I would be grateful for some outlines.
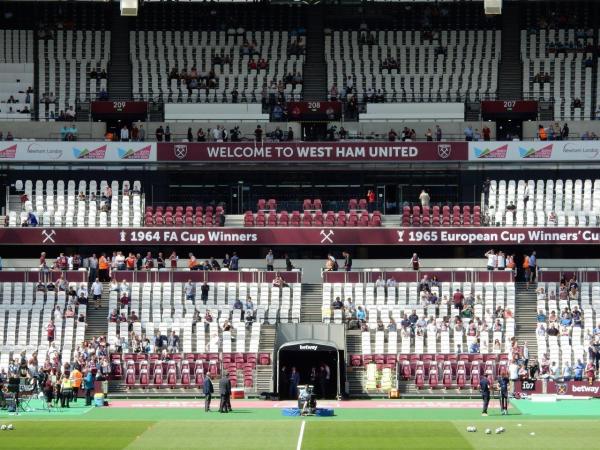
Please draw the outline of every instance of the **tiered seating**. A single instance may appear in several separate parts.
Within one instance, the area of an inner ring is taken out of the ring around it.
[[[548,354],[550,363],[555,362],[560,368],[562,373],[563,366],[568,363],[570,367],[574,367],[579,359],[583,362],[587,362],[587,351],[589,343],[589,336],[593,335],[593,331],[600,317],[600,283],[581,283],[578,298],[560,299],[558,283],[537,283],[538,290],[537,311],[542,311],[549,318],[552,313],[556,314],[558,324],[560,324],[562,313],[566,310],[572,314],[576,309],[582,313],[581,327],[572,322],[566,327],[559,326],[559,336],[551,336],[536,332],[538,353],[540,360],[543,354]],[[550,292],[554,293],[554,299],[550,299]],[[547,320],[544,324],[547,330],[549,324]],[[543,289],[543,295],[539,294],[540,289]]]
[[[238,90],[238,102],[256,103],[261,101],[263,88],[268,88],[272,82],[278,83],[288,74],[303,73],[304,55],[288,51],[288,46],[303,32],[301,8],[274,5],[266,9],[247,4],[221,5],[217,9],[218,16],[227,18],[225,26],[221,21],[203,20],[214,15],[213,5],[196,5],[180,5],[175,12],[170,7],[167,11],[163,5],[147,5],[136,20],[135,31],[130,31],[130,51],[132,56],[133,84],[133,94],[136,99],[158,99],[168,102],[233,102],[232,91]],[[200,88],[206,80],[201,79],[190,94],[184,81],[170,79],[169,75],[174,67],[179,74],[186,69],[188,76],[193,66],[203,79],[213,69],[217,81],[216,86]],[[256,61],[263,57],[267,62],[267,68],[262,70],[249,69],[248,64],[251,56],[241,54],[244,41],[251,43],[253,39],[257,44],[252,58]],[[287,83],[284,90],[286,99],[301,99],[303,85]],[[230,63],[220,64],[213,59],[216,55],[230,58]]]
[[[281,80],[289,73],[302,73],[303,69],[304,55],[287,55],[287,49],[290,39],[288,31],[246,31],[240,34],[236,30],[222,31],[130,31],[130,40],[131,54],[137,56],[133,61],[133,92],[136,99],[160,99],[170,102],[232,102],[232,91],[237,90],[242,101],[251,102],[260,101],[263,88],[274,80]],[[173,69],[190,71],[193,66],[204,76],[213,69],[217,80],[216,86],[205,89],[193,89],[190,94],[185,83],[175,79],[169,79],[169,73]],[[268,63],[268,69],[252,70],[248,66],[251,56],[241,54],[240,50],[245,39],[252,42],[253,38],[258,43],[257,54],[251,57],[256,61],[263,57]],[[287,84],[285,89],[286,99],[301,98],[302,84]],[[231,59],[231,64],[213,64],[213,56],[223,54]]]
[[[164,208],[161,206],[154,207],[147,205],[145,214],[144,223],[147,226],[204,226],[209,227],[221,225],[221,216],[225,214],[222,206],[212,207],[194,206],[175,206],[168,206]]]
[[[140,337],[143,331],[147,336],[153,336],[158,329],[165,335],[174,330],[181,338],[183,352],[239,353],[258,352],[260,325],[264,323],[273,324],[280,322],[300,322],[300,300],[301,288],[299,283],[279,289],[268,283],[210,283],[209,299],[205,305],[197,297],[195,306],[185,295],[183,283],[133,283],[131,287],[131,300],[129,305],[121,310],[128,317],[131,311],[136,311],[141,320],[135,323],[133,331]],[[251,330],[246,329],[240,310],[232,308],[236,298],[245,301],[248,295],[252,298],[256,312],[256,319]],[[108,339],[111,344],[120,338],[129,339],[127,323],[109,323]],[[118,292],[111,292],[109,310],[118,309]],[[213,320],[204,330],[204,319],[207,309],[211,313]],[[227,319],[232,326],[232,332],[222,332],[222,326]],[[203,321],[196,324],[194,334],[193,318],[196,310]],[[202,285],[197,284],[198,294]]]
[[[355,90],[360,98],[371,89],[375,92],[382,91],[386,101],[403,102],[436,101],[457,101],[495,95],[497,88],[497,70],[500,51],[500,30],[467,30],[445,29],[437,33],[433,39],[424,39],[425,31],[405,31],[390,29],[361,31],[355,30],[337,30],[325,36],[325,48],[329,87],[336,83],[340,90],[346,86],[348,77],[352,77]],[[392,57],[398,63],[398,68],[386,69],[383,62]],[[366,44],[361,34],[366,37],[373,35],[373,44]],[[448,55],[440,54],[437,50],[441,45]]]
[[[588,120],[592,118],[592,64],[587,67],[584,63],[585,59],[592,58],[595,49],[593,32],[589,37],[576,38],[576,29],[541,29],[534,32],[530,30],[521,30],[521,57],[524,65],[523,76],[523,93],[525,97],[532,97],[539,100],[554,101],[554,119],[559,120]],[[550,75],[546,83],[535,76],[540,73]],[[578,98],[581,102],[581,106],[577,107],[573,102]],[[564,45],[567,49],[558,51],[559,45]]]
[[[40,94],[54,95],[56,101],[45,110],[46,118],[58,117],[60,111],[66,111],[71,107],[75,108],[76,102],[95,100],[99,91],[107,88],[107,79],[90,78],[91,70],[106,69],[110,58],[110,31],[91,30],[56,30],[54,39],[38,39],[39,83]],[[39,97],[43,100],[43,95]]]
[[[592,180],[588,179],[562,180],[521,180],[517,182],[513,180],[495,180],[491,182],[488,205],[488,214],[491,223],[520,226],[596,226],[600,215],[600,179]],[[514,214],[506,212],[506,207],[512,202],[516,207]],[[526,205],[524,201],[526,190],[529,198]]]
[[[210,283],[209,299],[205,305],[197,297],[195,305],[185,297],[184,283],[133,283],[131,287],[130,304],[120,309],[118,302],[118,293],[114,291],[110,293],[109,310],[116,309],[128,316],[135,310],[141,320],[133,323],[133,332],[138,336],[153,336],[157,330],[165,336],[174,331],[180,336],[183,355],[174,355],[173,360],[178,361],[175,367],[160,368],[159,363],[154,366],[160,369],[157,375],[154,367],[146,367],[146,372],[142,372],[140,367],[129,367],[132,357],[124,355],[126,365],[124,369],[126,385],[133,386],[159,387],[164,385],[174,387],[201,386],[204,374],[208,371],[217,374],[221,365],[233,375],[237,383],[247,388],[255,388],[255,370],[257,364],[268,365],[270,356],[258,353],[261,327],[263,323],[274,324],[278,322],[300,322],[300,283],[281,289],[275,288],[268,283]],[[256,309],[256,320],[249,329],[242,319],[241,310],[232,309],[236,299],[245,300],[248,295],[252,298]],[[115,344],[121,339],[129,342],[128,323],[108,323],[108,342]],[[204,322],[207,309],[211,314],[214,322]],[[231,331],[222,331],[225,321],[231,322]],[[193,320],[196,310],[202,320],[194,325]],[[184,363],[187,359],[189,367],[185,370]],[[200,293],[200,283],[196,291]]]
[[[209,373],[216,378],[221,371],[221,366],[228,371],[232,387],[242,387],[249,390],[256,390],[255,379],[255,373],[258,365],[269,365],[271,362],[269,353],[227,353],[220,355],[216,353],[186,353],[184,354],[171,354],[168,362],[159,361],[159,354],[142,355],[138,354],[124,354],[122,360],[115,358],[113,364],[118,366],[124,375],[125,385],[129,388],[157,389],[164,388],[181,388],[188,389],[193,388],[202,389],[205,374]]]
[[[22,181],[18,180],[15,184],[15,192],[18,196],[27,195],[27,201],[23,204],[21,212],[13,210],[8,213],[9,221],[9,226],[20,226],[27,218],[29,212],[33,212],[37,216],[38,222],[41,226],[91,227],[102,227],[141,226],[143,202],[141,194],[141,185],[139,181],[129,182],[112,181],[110,185],[113,193],[110,204],[109,212],[105,210],[108,204],[102,197],[108,182],[103,180],[98,184],[94,179],[88,182],[80,180],[78,186],[74,180],[68,180],[65,194],[65,180],[57,180],[56,185],[52,179],[45,182],[37,179],[35,186],[31,180]],[[19,200],[15,198],[12,204],[20,204]]]
[[[399,377],[403,380],[413,381],[418,389],[428,388],[433,389],[446,389],[450,388],[479,390],[480,377],[487,376],[492,383],[498,376],[508,373],[508,358],[507,354],[495,355],[469,354],[434,354],[414,355],[400,355],[398,362]],[[389,390],[384,383],[386,371],[390,372],[396,367],[396,363],[372,361],[367,363],[367,390],[371,390],[376,388],[373,382],[379,370],[381,374],[381,390],[385,392]],[[362,361],[359,355],[353,355],[350,362],[354,366],[360,366]]]
[[[276,226],[309,227],[313,226],[317,227],[330,226],[344,227],[349,226],[354,227],[358,226],[363,227],[378,227],[382,225],[382,216],[380,212],[376,211],[370,214],[366,211],[358,212],[354,210],[347,213],[346,211],[340,211],[336,213],[332,211],[323,212],[319,210],[315,211],[305,210],[302,214],[298,211],[294,211],[290,214],[286,211],[282,211],[278,213],[275,211],[266,212],[262,210],[255,214],[248,210],[244,215],[244,226],[249,227]]]
[[[64,292],[37,292],[35,283],[11,283],[5,282],[0,285],[1,293],[0,302],[0,371],[7,370],[10,359],[17,356],[24,350],[29,357],[36,350],[39,354],[38,358],[43,362],[46,354],[62,353],[62,362],[70,362],[77,344],[84,341],[86,322],[77,322],[77,316],[81,313],[86,314],[86,305],[73,306],[75,313],[75,318],[64,318],[64,312],[69,302]],[[46,327],[52,318],[55,322],[55,340],[51,348],[46,337]],[[60,307],[61,313],[55,313],[56,306]]]
[[[27,119],[31,117],[30,113],[19,113],[27,107],[28,111],[32,109],[33,93],[27,98],[27,89],[34,86],[34,71],[32,50],[33,46],[33,32],[29,30],[0,30],[0,119]],[[16,102],[7,103],[11,96]]]
[[[402,226],[481,226],[481,217],[480,206],[474,206],[472,210],[469,205],[462,206],[462,212],[460,206],[454,205],[453,207],[447,206],[438,206],[426,207],[415,206],[411,207],[407,206],[403,206],[402,219]]]
[[[364,308],[367,316],[366,320],[369,330],[362,333],[362,354],[367,355],[378,355],[383,358],[395,359],[397,354],[450,353],[460,348],[460,352],[468,352],[472,343],[479,337],[481,354],[500,353],[503,345],[506,350],[510,349],[510,338],[514,336],[515,326],[514,318],[499,319],[494,320],[493,315],[498,307],[515,312],[515,292],[513,283],[479,283],[441,283],[441,288],[437,289],[441,300],[441,305],[422,305],[418,292],[418,283],[398,283],[397,287],[376,287],[374,283],[323,283],[323,294],[322,317],[324,323],[342,323],[343,315],[342,310],[332,310],[331,306],[334,299],[353,299],[355,305]],[[441,331],[445,317],[453,318],[460,315],[452,304],[452,293],[461,288],[466,297],[469,293],[473,293],[475,300],[474,317],[484,320],[488,327],[484,330],[477,328],[476,336],[469,334],[470,318],[462,318],[463,329],[459,331],[455,330],[453,322],[449,324],[447,331]],[[427,323],[418,334],[404,331],[400,325],[404,315],[408,316],[414,312]],[[396,323],[397,331],[387,331],[391,318]],[[386,331],[375,331],[380,319]],[[493,331],[496,320],[500,321],[501,331]],[[495,344],[497,340],[500,344],[500,349]],[[374,347],[371,341],[374,336]]]

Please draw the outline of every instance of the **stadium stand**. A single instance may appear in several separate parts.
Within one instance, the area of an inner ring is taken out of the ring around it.
[[[46,290],[47,283],[42,283],[44,290],[38,287],[36,283],[17,283],[1,282],[2,300],[0,307],[0,362],[0,371],[8,371],[8,365],[12,355],[16,356],[24,351],[29,358],[33,352],[37,352],[42,363],[46,358],[46,354],[53,361],[60,353],[63,363],[70,362],[78,343],[83,341],[87,324],[78,320],[80,313],[85,318],[87,314],[87,307],[84,303],[77,305],[66,292],[57,288],[53,291]],[[47,339],[46,329],[51,320],[54,321],[55,331],[53,342]],[[79,285],[71,281],[69,288],[78,289]],[[53,282],[48,278],[48,283]]]
[[[573,279],[565,283],[537,283],[537,309],[538,313],[536,332],[538,355],[542,355],[542,374],[551,375],[550,367],[553,363],[557,365],[562,374],[565,367],[569,367],[572,373],[575,366],[580,362],[585,362],[588,346],[592,345],[594,330],[597,326],[598,295],[600,294],[600,283],[575,283],[579,288],[570,289]]]
[[[590,119],[592,115],[592,67],[591,60],[595,42],[594,30],[585,31],[583,35],[577,29],[542,29],[533,31],[529,30],[521,30],[521,50],[524,68],[523,73],[523,90],[524,96],[554,102],[554,120],[577,120]]]
[[[437,101],[441,102],[485,98],[494,98],[497,90],[497,70],[500,51],[500,30],[495,29],[494,22],[485,19],[481,12],[455,5],[443,5],[444,13],[432,18],[431,9],[424,10],[422,16],[403,11],[393,14],[388,10],[372,21],[363,17],[351,19],[344,16],[330,19],[332,29],[325,37],[328,89],[335,83],[339,92],[350,89],[357,95],[360,102],[383,101],[406,102]]]
[[[34,215],[36,223],[44,226],[87,227],[97,227],[138,226],[142,224],[143,198],[141,191],[141,183],[135,180],[132,185],[129,181],[122,182],[112,181],[110,185],[104,179],[98,183],[95,179],[88,182],[80,179],[78,186],[74,180],[68,180],[65,194],[65,181],[61,179],[56,181],[49,179],[45,181],[36,180],[35,185],[32,180],[18,180],[15,184],[14,194],[10,196],[10,200],[8,216],[8,226],[15,227],[21,226],[24,222],[32,224],[30,214]],[[111,188],[111,195],[107,198],[107,188]]]
[[[227,26],[224,30],[203,20],[199,30],[195,22],[198,18],[217,14],[211,6],[202,7],[195,5],[193,17],[181,16],[174,24],[163,21],[158,7],[148,9],[136,21],[136,31],[130,31],[130,52],[132,56],[133,94],[135,99],[160,99],[166,102],[259,102],[269,94],[282,94],[281,100],[300,99],[302,95],[302,83],[293,83],[292,78],[298,75],[302,78],[304,57],[303,52],[293,48],[293,44],[304,40],[302,22],[297,8],[280,7],[264,11],[245,5],[226,6],[220,4],[219,15],[227,18]],[[289,81],[285,80],[288,75],[293,76]]]
[[[540,180],[532,180],[495,180],[491,181],[488,205],[489,220],[491,224],[500,224],[520,226],[596,226],[600,212],[600,180],[583,179],[551,180]],[[513,214],[507,211],[506,207],[512,203],[517,207]]]
[[[33,102],[34,70],[32,44],[33,34],[31,30],[7,30],[0,30],[0,120],[30,120]]]
[[[205,373],[220,374],[222,367],[233,375],[232,383],[241,385],[255,391],[256,365],[269,365],[271,354],[258,353],[262,324],[299,322],[301,287],[300,283],[293,283],[288,287],[278,288],[268,283],[210,283],[208,301],[200,303],[199,294],[195,304],[187,297],[184,283],[132,283],[129,303],[125,305],[120,304],[118,291],[110,291],[109,309],[130,318],[133,312],[138,311],[140,320],[131,322],[132,328],[130,335],[128,322],[108,322],[108,342],[130,350],[123,353],[123,369],[125,383],[129,388],[170,386],[177,387],[200,387]],[[179,350],[167,367],[160,367],[161,361],[148,368],[146,360],[155,361],[159,358],[160,352],[141,359],[131,354],[144,336],[150,337],[156,334],[168,336],[174,333],[181,338],[181,347],[170,351]],[[253,298],[255,321],[249,322],[247,316],[249,309],[244,306],[244,311],[234,307],[238,298],[245,306],[247,297]],[[199,282],[196,286],[197,293],[202,290]]]
[[[41,100],[45,106],[44,118],[48,119],[63,120],[75,120],[76,109],[77,102],[97,99],[99,92],[107,89],[107,76],[101,77],[101,72],[106,70],[110,56],[110,32],[105,30],[95,30],[77,29],[75,30],[57,30],[51,39],[38,39],[39,82],[40,90],[43,94]],[[91,76],[92,72],[98,74],[95,78]]]

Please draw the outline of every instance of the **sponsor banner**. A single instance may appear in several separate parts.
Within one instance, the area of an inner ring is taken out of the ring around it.
[[[436,161],[467,161],[467,142],[366,142],[288,142],[270,143],[239,142],[215,143],[158,143],[158,161],[234,162],[343,162],[348,163]]]
[[[30,142],[6,143],[0,142],[0,163],[23,162],[34,162],[45,163],[64,162],[87,163],[101,163],[112,162],[129,163],[156,162],[156,144],[141,142],[71,142],[49,141],[28,141]]]
[[[141,245],[256,245],[404,245],[408,246],[429,245],[516,245],[523,244],[540,245],[575,244],[600,245],[600,228],[542,228],[538,229],[493,227],[485,228],[392,228],[321,228],[317,227],[279,228],[127,228],[18,228],[0,228],[0,240],[3,244],[24,245]]]
[[[579,381],[557,382],[549,381],[547,391],[548,395],[549,394],[581,396],[594,397],[600,397],[600,383],[595,382],[590,385],[590,383],[586,381]]]
[[[545,161],[552,162],[573,162],[600,161],[600,141],[526,141],[498,142],[493,141],[489,142],[469,142],[469,161],[488,162],[513,162],[518,161],[525,162],[532,161],[541,162]]]

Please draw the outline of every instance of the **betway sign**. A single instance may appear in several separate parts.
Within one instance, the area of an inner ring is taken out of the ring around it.
[[[302,350],[307,350],[316,351],[318,347],[317,345],[299,345],[299,349]]]
[[[570,387],[573,394],[578,393],[584,393],[594,395],[598,394],[600,391],[600,386],[581,385],[579,386],[574,385]]]
[[[376,162],[444,161],[467,161],[467,142],[362,142],[317,142],[313,143],[293,142],[258,143],[253,142],[203,143],[158,143],[158,161],[233,162]]]

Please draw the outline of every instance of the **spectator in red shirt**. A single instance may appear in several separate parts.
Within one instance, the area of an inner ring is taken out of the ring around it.
[[[482,130],[483,138],[484,141],[490,141],[491,131],[489,127],[485,126],[484,126]]]
[[[266,60],[264,58],[260,58],[260,59],[258,62],[258,69],[259,69],[263,70],[268,68],[268,64]]]
[[[129,253],[129,255],[126,259],[125,261],[127,270],[135,270],[136,263],[136,259],[134,255],[131,253]]]
[[[56,261],[56,264],[59,269],[59,270],[63,270],[63,271],[68,269],[68,260],[64,253],[60,253],[60,254]]]
[[[47,338],[48,342],[53,342],[55,338],[55,327],[53,319],[52,321],[51,319],[49,323],[47,326]]]
[[[255,60],[254,59],[250,59],[248,63],[248,69],[251,70],[257,70],[257,64]]]
[[[367,195],[368,212],[373,212],[375,208],[376,196],[373,190],[368,190]]]
[[[456,308],[461,312],[463,308],[464,296],[460,289],[457,289],[455,293],[453,295],[453,303]]]

